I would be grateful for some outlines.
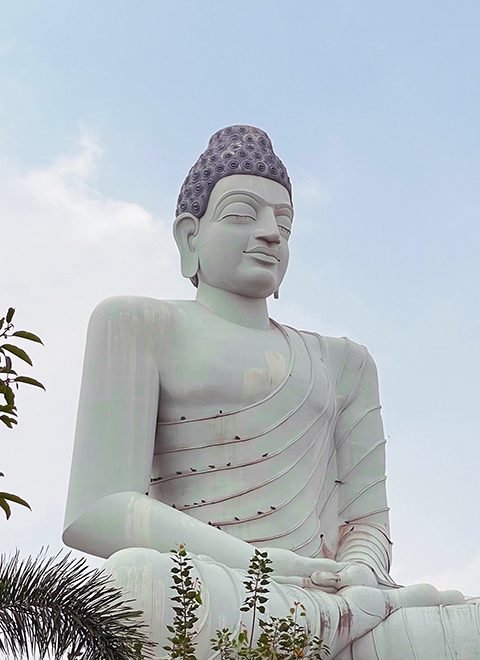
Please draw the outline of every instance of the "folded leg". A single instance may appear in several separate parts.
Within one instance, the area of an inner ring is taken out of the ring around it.
[[[336,657],[336,660],[480,660],[480,604],[468,603],[463,605],[404,608],[394,613],[374,629],[355,642]]]
[[[427,585],[387,591],[365,587],[349,587],[339,595],[272,582],[270,588],[267,616],[285,617],[295,602],[302,602],[306,609],[306,623],[312,632],[320,637],[330,647],[332,659],[343,660],[480,660],[480,639],[478,623],[478,605],[434,606],[438,592]],[[166,625],[171,625],[173,614],[170,599],[173,594],[170,587],[172,562],[170,555],[144,548],[133,548],[118,551],[106,561],[104,567],[128,598],[133,600],[132,607],[142,610],[150,638],[158,645],[157,658],[165,657],[164,646],[168,644]],[[199,578],[203,602],[197,613],[199,619],[195,627],[196,654],[199,660],[207,660],[217,656],[210,649],[210,641],[218,630],[227,628],[236,633],[241,628],[240,608],[245,597],[244,581],[246,577],[245,571],[233,570],[215,561],[202,561],[193,557],[193,577]],[[248,628],[250,623],[248,613],[242,613],[242,619]],[[431,607],[415,607],[431,600]]]

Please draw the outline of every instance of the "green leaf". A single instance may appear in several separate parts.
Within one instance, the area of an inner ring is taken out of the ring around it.
[[[10,368],[5,367],[1,367],[3,368],[0,368],[0,373],[8,374],[9,375],[17,375],[17,372]]]
[[[5,398],[6,402],[8,406],[13,406],[15,401],[15,394],[9,385],[5,383],[5,388],[2,388],[2,392]]]
[[[9,323],[12,321],[15,311],[15,309],[13,308],[9,308],[7,312],[6,318],[6,322]]]
[[[18,423],[16,419],[9,417],[6,415],[1,415],[0,417],[0,421],[1,421],[11,429],[15,425]]]
[[[0,492],[0,499],[8,500],[10,501],[26,507],[30,509],[31,511],[31,508],[29,504],[25,500],[14,494],[4,492]]]
[[[36,335],[32,333],[27,331],[19,330],[20,331],[15,331],[11,336],[23,338],[32,341],[43,344],[42,340]]]
[[[15,355],[19,358],[26,362],[31,366],[34,366],[30,358],[26,352],[22,349],[16,346],[9,344],[2,344],[1,348]]]
[[[19,383],[23,383],[28,384],[39,387],[46,391],[46,388],[37,380],[29,377],[23,376],[19,376],[14,379],[14,382]]]
[[[7,502],[4,499],[0,498],[0,506],[5,512],[7,520],[10,518],[11,513],[11,509]]]
[[[17,412],[16,411],[15,406],[9,405],[0,405],[0,412],[7,413],[14,416],[17,416]]]

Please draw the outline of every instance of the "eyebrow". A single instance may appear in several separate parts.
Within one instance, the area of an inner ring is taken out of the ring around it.
[[[264,203],[268,204],[268,201],[261,196],[251,191],[242,190],[241,188],[236,190],[231,190],[226,192],[221,195],[214,208],[214,213],[219,208],[221,204],[227,200],[230,196],[240,195],[251,198],[255,201],[260,204]],[[276,210],[283,210],[287,209],[293,217],[293,207],[289,204],[285,202],[272,205]],[[233,202],[239,200],[232,200],[232,204]]]

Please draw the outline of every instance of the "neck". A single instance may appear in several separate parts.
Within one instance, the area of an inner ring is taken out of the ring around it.
[[[270,325],[267,306],[266,299],[262,298],[252,298],[216,288],[200,281],[197,290],[196,301],[209,309],[217,315],[230,322],[253,328],[262,329],[269,329]]]

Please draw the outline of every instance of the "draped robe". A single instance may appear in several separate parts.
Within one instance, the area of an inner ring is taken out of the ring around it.
[[[385,485],[385,441],[381,417],[375,363],[365,348],[345,338],[328,338],[278,325],[289,345],[290,357],[287,375],[267,397],[240,409],[193,419],[159,421],[149,495],[259,547],[279,546],[309,557],[324,557],[367,564],[373,569],[380,586],[396,587],[390,576],[391,546]],[[357,638],[354,613],[326,594],[273,585],[269,612],[282,615],[281,604],[301,600],[307,607],[308,626],[328,643],[337,660],[480,660],[479,604],[403,608],[388,617],[388,607],[370,632]],[[226,589],[236,573],[223,567],[213,580]],[[200,575],[208,582],[208,574],[220,567],[195,564]],[[237,576],[236,605],[242,604],[238,591],[241,581]],[[228,618],[230,627],[239,626],[238,618]]]
[[[385,488],[385,450],[375,365],[365,348],[345,339],[327,338],[278,325],[290,348],[289,367],[283,381],[261,400],[237,410],[227,410],[197,419],[164,419],[160,414],[154,446],[150,496],[257,546],[286,548],[309,557],[327,557],[370,565],[382,587],[394,586],[388,575],[391,549]],[[97,500],[119,489],[136,491],[147,456],[146,442],[155,424],[155,408],[158,404],[158,363],[162,355],[154,349],[163,317],[160,301],[138,298],[106,302],[95,312],[89,330],[66,520],[66,526]],[[346,605],[346,598],[316,590],[273,584],[269,603],[270,613],[283,617],[295,600],[305,603],[309,627],[326,640],[337,660],[480,660],[480,621],[477,604],[400,608],[390,614],[388,594],[402,590],[369,590],[380,596],[381,606],[375,613]],[[165,639],[165,624],[171,612],[168,589],[170,562],[169,556],[145,546],[114,551],[104,566],[141,609],[158,639]],[[220,563],[195,560],[195,568],[202,582],[204,602],[197,633],[200,659],[210,657],[208,641],[217,628],[238,626],[245,573]],[[109,467],[111,449],[123,458]],[[88,531],[98,539],[104,535],[100,528]]]
[[[278,325],[289,346],[289,364],[283,381],[265,398],[243,408],[197,419],[165,420],[158,423],[150,495],[193,516],[255,545],[281,547],[309,557],[338,557],[365,562],[373,568],[380,582],[393,585],[388,576],[391,543],[388,538],[388,511],[385,492],[385,442],[381,420],[375,366],[366,349],[346,339],[327,338]]]

